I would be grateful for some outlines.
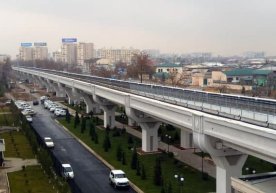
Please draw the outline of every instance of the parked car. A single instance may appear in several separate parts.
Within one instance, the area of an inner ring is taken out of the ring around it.
[[[7,104],[11,104],[11,99],[9,99],[4,103]]]
[[[110,184],[114,186],[114,188],[124,187],[127,188],[129,187],[129,181],[125,174],[122,170],[111,170],[109,176],[109,180]]]
[[[34,115],[35,114],[34,110],[33,110],[29,108],[25,109],[22,111],[23,116],[24,115]]]
[[[58,108],[62,108],[56,104],[55,104],[51,106],[49,110],[51,111],[49,112],[53,112]]]
[[[61,108],[57,108],[54,112],[55,116],[65,116],[66,114],[66,110],[65,110]]]
[[[30,123],[32,123],[32,117],[29,115],[27,115],[25,116],[27,121]]]
[[[47,109],[49,105],[53,104],[53,102],[49,100],[45,100],[44,102],[44,106],[46,110]]]
[[[33,100],[33,105],[39,105],[39,101],[37,100]]]
[[[51,148],[55,147],[54,146],[54,143],[52,139],[49,137],[44,137],[44,142],[46,146],[46,147]]]
[[[69,179],[73,179],[74,177],[74,173],[72,168],[70,164],[62,164],[62,169],[61,174],[64,178]]]

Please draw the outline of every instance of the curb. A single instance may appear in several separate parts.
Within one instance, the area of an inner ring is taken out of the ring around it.
[[[55,118],[55,122],[65,130],[72,136],[81,144],[91,153],[107,166],[110,170],[115,169],[114,167],[105,160],[97,153],[93,150],[86,144],[81,140],[74,134],[64,126],[57,120]],[[144,193],[140,188],[136,186],[133,182],[129,181],[131,187],[138,193]]]
[[[8,193],[12,192],[10,190],[10,186],[8,176],[6,171],[5,173],[7,181],[7,193]]]

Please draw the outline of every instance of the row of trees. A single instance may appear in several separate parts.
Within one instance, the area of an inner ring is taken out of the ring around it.
[[[120,61],[113,66],[105,65],[98,65],[97,62],[100,59],[98,58],[91,59],[86,61],[92,75],[108,78],[129,79],[129,78],[139,80],[143,83],[143,79],[148,79],[152,80],[152,78],[155,73],[156,68],[153,60],[149,56],[149,55],[143,52],[134,55],[132,58],[131,65]],[[56,62],[53,60],[36,60],[34,61],[20,61],[20,65],[25,66],[42,68],[58,70],[64,70],[69,72],[80,73],[83,71],[75,65],[72,65],[60,62]],[[174,86],[176,86],[188,82],[188,77],[186,73],[182,72],[179,73],[175,70],[171,70],[162,75],[161,77],[156,77],[155,81],[156,80],[162,83],[169,82]]]
[[[0,97],[3,96],[8,87],[8,77],[10,77],[11,67],[10,59],[5,60],[4,62],[0,62]]]

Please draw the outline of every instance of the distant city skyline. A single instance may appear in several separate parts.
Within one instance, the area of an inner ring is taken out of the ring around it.
[[[131,47],[139,49],[158,49],[163,53],[174,53],[211,52],[215,55],[241,55],[247,51],[266,52],[266,55],[276,55],[276,42],[274,38],[276,30],[275,24],[276,16],[275,8],[276,2],[272,0],[242,0],[238,1],[222,0],[200,0],[196,1],[190,0],[174,0],[170,1],[164,0],[139,1],[129,0],[103,0],[99,1],[83,0],[70,0],[46,1],[28,0],[22,1],[11,0],[1,2],[0,11],[1,22],[0,54],[9,54],[14,58],[19,51],[20,42],[47,42],[50,53],[61,48],[61,38],[66,37],[78,38],[78,42],[93,42],[96,49],[104,47],[109,48],[127,48]]]

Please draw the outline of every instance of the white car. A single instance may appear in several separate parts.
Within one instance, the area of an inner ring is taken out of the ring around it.
[[[34,110],[27,108],[29,109],[24,109],[22,112],[23,115],[34,115],[35,114]]]
[[[27,115],[25,116],[27,121],[30,123],[32,123],[32,117],[29,115]]]
[[[54,104],[50,106],[49,110],[50,112],[54,112],[55,110],[58,106],[59,105]]]
[[[129,181],[125,174],[122,170],[111,170],[109,176],[109,180],[110,184],[114,186],[114,188],[123,187],[124,187],[128,188],[129,186]]]
[[[52,139],[49,137],[44,137],[44,142],[46,146],[46,147],[51,148],[55,147],[54,146],[54,143]]]
[[[69,179],[67,178],[73,179],[74,177],[74,173],[72,168],[70,164],[62,164],[62,169],[61,173],[63,177]]]
[[[44,103],[45,110],[47,108],[49,108],[47,107],[53,103],[53,102],[49,100],[45,100]]]
[[[41,102],[43,100],[47,100],[49,98],[46,96],[41,96],[40,98]]]
[[[66,114],[66,110],[62,109],[63,108],[59,108],[55,110],[54,113],[56,116],[65,116]]]
[[[47,108],[49,111],[52,107],[56,107],[56,104],[54,103],[52,103],[48,105]]]

